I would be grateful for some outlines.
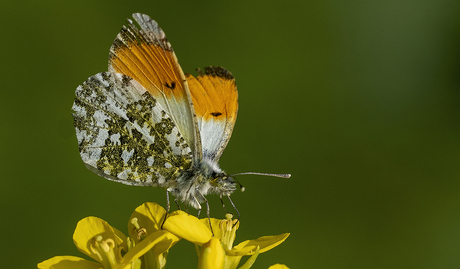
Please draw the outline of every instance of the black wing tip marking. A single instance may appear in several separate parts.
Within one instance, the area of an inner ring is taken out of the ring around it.
[[[201,69],[199,68],[196,69],[198,72],[200,76],[207,75],[211,76],[215,76],[229,80],[234,80],[234,77],[232,73],[223,67],[219,66],[209,66],[204,68],[205,72],[205,74],[203,74]]]
[[[128,48],[132,45],[137,46],[144,44],[150,45],[151,44],[159,46],[163,49],[169,51],[173,52],[173,49],[164,32],[159,26],[157,22],[149,17],[148,15],[140,13],[131,14],[137,24],[136,26],[132,19],[127,18],[127,25],[124,25],[113,42],[110,50],[109,57],[109,64],[112,59],[116,57],[117,49]]]
[[[164,50],[173,51],[172,47],[167,38],[164,32],[160,27],[158,23],[149,16],[145,14],[139,13],[133,13],[132,15],[134,19],[140,27],[140,31],[135,27],[131,20],[128,19],[129,28],[135,31],[136,37],[139,37],[141,41],[145,41],[149,44],[153,44],[161,46]]]

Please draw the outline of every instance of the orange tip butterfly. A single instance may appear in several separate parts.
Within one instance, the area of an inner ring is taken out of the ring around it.
[[[213,193],[230,197],[236,188],[235,175],[250,174],[267,175],[288,178],[289,174],[244,173],[228,175],[219,167],[218,162],[231,136],[236,121],[238,106],[238,95],[233,74],[221,67],[206,67],[205,72],[196,77],[183,73],[175,54],[162,29],[147,15],[137,13],[132,15],[138,26],[128,19],[128,24],[122,28],[110,48],[108,72],[99,73],[89,78],[76,89],[76,98],[72,108],[76,132],[81,158],[88,169],[107,179],[129,185],[160,187],[164,188],[179,200],[201,210],[201,203],[207,202],[205,195]]]

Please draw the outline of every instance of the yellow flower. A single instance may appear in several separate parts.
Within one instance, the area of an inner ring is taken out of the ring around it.
[[[211,219],[211,225],[216,237],[220,238],[226,254],[225,259],[225,268],[230,269],[237,268],[242,256],[249,255],[253,256],[240,268],[250,268],[259,254],[267,251],[281,244],[289,235],[289,233],[285,233],[277,236],[264,236],[254,240],[247,240],[233,247],[233,245],[236,235],[236,231],[239,227],[240,223],[238,220],[232,220],[232,214],[226,214],[226,220]],[[208,221],[207,219],[200,220],[204,223]]]
[[[271,266],[267,269],[288,269],[290,268],[283,264],[276,264]]]
[[[164,225],[165,229],[186,240],[194,243],[198,249],[201,245],[201,250],[197,251],[199,254],[199,268],[218,268],[233,269],[237,267],[242,257],[246,255],[252,255],[240,269],[250,268],[259,254],[267,251],[282,243],[290,234],[287,233],[276,236],[264,236],[254,240],[248,240],[241,243],[234,247],[233,244],[239,224],[238,220],[232,220],[232,214],[227,214],[227,220],[211,219],[212,229],[214,233],[214,238],[209,228],[209,220],[206,218],[200,220],[182,211],[175,211],[167,219]],[[224,253],[222,267],[214,267],[219,263],[222,251],[219,249],[223,249]],[[216,243],[216,239],[220,240],[220,244]]]
[[[164,268],[166,263],[166,259],[170,248],[178,242],[180,238],[169,232],[160,228],[167,214],[166,210],[158,204],[147,202],[136,208],[130,218],[131,220],[128,226],[129,234],[136,244],[140,242],[150,235],[153,234],[164,234],[166,235],[165,239],[153,246],[150,250],[145,253],[143,258],[145,263],[150,265],[151,268]]]
[[[266,236],[253,240],[247,240],[233,247],[233,243],[240,223],[232,219],[232,214],[227,214],[227,220],[209,219],[199,219],[180,210],[172,213],[166,218],[167,214],[163,208],[155,203],[145,203],[137,208],[131,216],[128,226],[129,232],[128,238],[122,232],[112,227],[105,221],[96,217],[87,217],[78,222],[73,237],[75,245],[83,253],[93,258],[96,262],[86,260],[78,257],[68,256],[57,256],[38,264],[38,268],[49,269],[80,269],[84,268],[95,269],[138,269],[142,268],[157,269],[164,269],[166,262],[166,257],[170,249],[182,238],[195,244],[199,258],[198,269],[236,269],[243,255],[252,255],[240,269],[249,269],[255,261],[258,255],[275,247],[283,242],[290,235],[286,233],[276,236]],[[273,265],[271,269],[286,269],[285,265]],[[209,227],[209,220],[212,227],[213,235]]]
[[[120,231],[112,227],[102,219],[95,217],[87,217],[78,222],[73,237],[74,243],[81,252],[93,258],[96,262],[88,261],[81,258],[70,256],[57,256],[38,264],[38,268],[69,269],[94,268],[115,269],[136,269],[141,268],[142,259],[145,264],[148,264],[149,268],[164,268],[167,252],[180,238],[167,231],[160,229],[161,224],[166,215],[166,211],[155,203],[147,203],[137,208],[133,215],[131,223],[128,225],[130,229],[130,234],[134,239],[127,237]],[[139,227],[140,222],[144,228]]]

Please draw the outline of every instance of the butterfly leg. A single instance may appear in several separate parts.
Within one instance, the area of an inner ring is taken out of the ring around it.
[[[214,235],[211,223],[210,216],[210,209],[209,204],[207,199],[203,196],[204,199],[207,207],[207,216],[211,232],[213,237],[214,237]]]
[[[206,203],[207,211],[207,216],[209,224],[210,229],[213,237],[214,237],[214,235],[211,223],[210,216],[210,209],[208,201],[205,197],[205,196],[200,193],[199,193],[202,197],[205,203]],[[194,199],[198,202],[195,196]],[[201,205],[199,210],[201,211]]]
[[[222,198],[222,195],[219,196],[219,197],[223,208],[228,215],[229,211],[227,210]]]
[[[167,210],[168,214],[170,210],[170,205],[169,192],[170,191],[166,190],[167,205]]]
[[[175,201],[176,205],[178,208],[178,210],[181,210],[179,200],[179,198],[177,198],[173,201]]]
[[[197,197],[194,197],[195,201],[200,205],[200,207],[198,211],[197,217],[198,219],[200,214],[202,209],[201,206],[201,205],[196,198]],[[196,188],[198,189],[200,187],[201,183],[199,183]],[[200,193],[200,194],[204,199],[205,200],[207,199]]]
[[[189,213],[188,206],[187,207],[187,202],[184,202],[184,206],[187,213]]]
[[[170,207],[169,192],[170,191],[166,190],[167,206],[167,210],[164,220],[163,220],[161,225],[161,229],[163,229],[163,226],[169,214]]]
[[[238,210],[234,204],[230,197],[230,195],[227,195],[227,196],[233,207],[237,213],[238,216],[237,221],[233,226],[235,226],[238,222],[240,218],[240,214]]]

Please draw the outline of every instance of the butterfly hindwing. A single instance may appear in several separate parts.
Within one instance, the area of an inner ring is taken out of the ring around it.
[[[192,150],[194,154],[195,160],[201,159],[201,147],[199,133],[189,90],[184,74],[178,62],[175,54],[171,46],[164,33],[157,23],[148,16],[143,14],[136,13],[132,16],[139,25],[139,29],[131,20],[128,20],[128,24],[122,28],[112,45],[109,56],[109,71],[126,75],[132,78],[141,84],[162,106],[174,121]]]
[[[238,95],[235,80],[232,74],[224,68],[211,66],[205,68],[205,73],[195,77],[189,74],[186,75],[193,101],[198,125],[200,132],[203,153],[203,157],[216,163],[218,162],[231,136],[236,120],[238,108]]]
[[[77,97],[72,108],[74,112],[74,122],[81,156],[87,167],[99,175],[108,179],[131,185],[153,186],[168,187],[175,184],[173,179],[176,173],[190,167],[192,159],[192,152],[181,133],[170,116],[149,92],[141,85],[128,76],[109,72],[104,72],[91,77],[76,89]]]

